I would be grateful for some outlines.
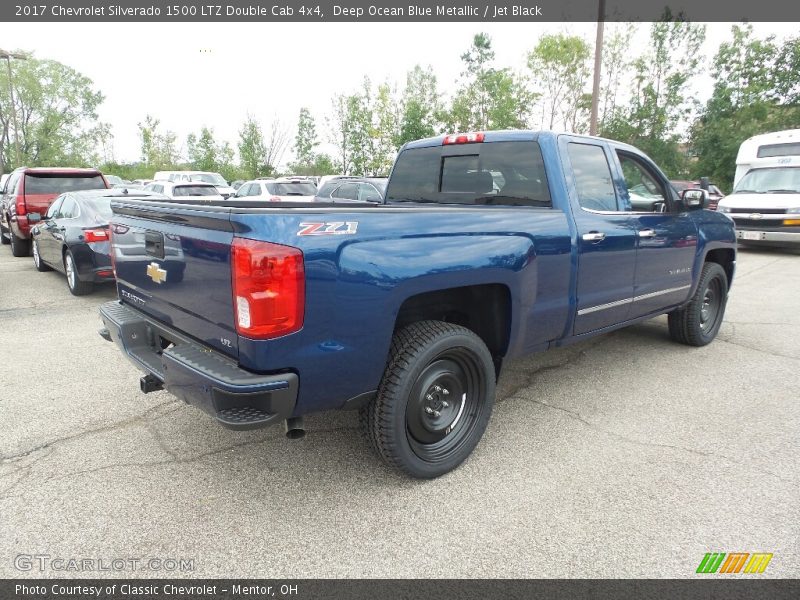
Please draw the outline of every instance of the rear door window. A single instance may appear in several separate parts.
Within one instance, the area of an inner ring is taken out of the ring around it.
[[[340,186],[336,189],[332,195],[333,198],[342,199],[356,200],[358,196],[358,185],[355,183],[345,183]]]
[[[100,174],[88,176],[80,176],[56,174],[47,174],[29,173],[25,175],[25,195],[53,194],[58,194],[75,191],[106,188],[105,182]]]
[[[317,191],[317,195],[321,197],[330,197],[331,193],[335,188],[337,184],[334,182],[327,182]]]
[[[47,219],[51,219],[58,215],[64,198],[59,196],[50,207],[47,212],[45,218]]]
[[[372,185],[367,183],[361,183],[359,187],[359,199],[362,201],[380,202],[382,200],[382,196],[378,190]]]
[[[663,212],[666,208],[666,195],[661,183],[648,169],[646,165],[639,158],[620,151],[616,151],[624,179],[629,195],[629,199],[634,212]]]
[[[504,141],[405,149],[399,156],[394,167],[386,193],[386,201],[430,202],[444,204],[483,204],[546,207],[552,206],[540,147],[536,141]]]
[[[619,211],[609,164],[603,147],[591,144],[569,143],[568,150],[576,189],[580,206],[585,209],[599,211]]]
[[[77,217],[79,214],[79,209],[74,199],[68,196],[64,200],[62,204],[61,208],[59,212],[59,217],[65,219],[71,219]]]

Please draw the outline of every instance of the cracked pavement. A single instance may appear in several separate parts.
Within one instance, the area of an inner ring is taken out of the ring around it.
[[[705,551],[773,552],[765,577],[796,577],[800,569],[800,398],[797,376],[800,354],[795,327],[800,328],[800,254],[780,250],[742,249],[724,324],[716,342],[698,350],[669,342],[665,316],[572,346],[506,363],[490,427],[472,457],[459,469],[435,481],[412,481],[385,468],[358,434],[356,413],[315,414],[306,419],[308,434],[302,441],[286,441],[281,428],[232,433],[163,391],[143,396],[138,389],[139,374],[115,348],[98,337],[97,305],[115,296],[111,286],[84,298],[71,297],[61,274],[35,272],[31,259],[14,259],[4,247],[0,260],[0,576],[268,577],[692,577]],[[193,572],[134,571],[95,573],[16,571],[13,559],[20,553],[66,558],[193,558]]]

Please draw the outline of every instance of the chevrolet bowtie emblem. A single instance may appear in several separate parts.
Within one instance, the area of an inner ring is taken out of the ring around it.
[[[156,283],[160,284],[166,281],[167,277],[167,271],[163,269],[155,262],[151,262],[147,267],[147,276],[151,278]]]

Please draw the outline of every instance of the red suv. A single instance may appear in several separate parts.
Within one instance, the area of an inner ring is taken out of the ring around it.
[[[93,189],[106,189],[110,187],[101,172],[95,169],[59,168],[36,168],[20,167],[10,174],[2,191],[2,199],[0,203],[0,240],[4,244],[11,244],[12,254],[17,257],[28,256],[30,251],[30,224],[28,214],[37,213],[43,217],[56,197],[65,192]]]

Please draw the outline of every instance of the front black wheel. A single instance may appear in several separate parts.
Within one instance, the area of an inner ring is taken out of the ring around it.
[[[708,262],[704,264],[696,292],[687,306],[673,311],[668,316],[669,332],[673,340],[685,344],[695,346],[704,346],[711,342],[716,336],[722,323],[726,306],[728,293],[728,285],[727,276],[722,266],[717,263]]]
[[[474,332],[460,326],[438,321],[422,321],[395,333],[388,364],[376,396],[362,411],[361,420],[374,449],[388,464],[418,478],[435,478],[459,466],[471,453],[484,433],[490,417],[495,395],[495,374],[492,356],[484,343]]]

